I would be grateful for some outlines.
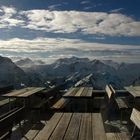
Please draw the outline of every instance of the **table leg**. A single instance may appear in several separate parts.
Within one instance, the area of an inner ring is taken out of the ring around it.
[[[9,97],[9,112],[11,109],[11,102]]]

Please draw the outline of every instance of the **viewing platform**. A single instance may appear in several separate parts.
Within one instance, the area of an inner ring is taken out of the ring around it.
[[[0,116],[0,140],[5,139],[16,140],[20,139],[25,140],[121,140],[140,139],[140,109],[139,105],[140,101],[139,99],[140,95],[140,87],[125,87],[125,89],[116,90],[110,85],[106,85],[106,88],[103,90],[97,90],[92,87],[87,86],[77,87],[72,87],[66,92],[62,92],[61,86],[54,87],[49,89],[42,87],[29,87],[17,90],[13,90],[13,89],[6,91],[0,95],[0,107],[1,111]],[[137,97],[133,96],[137,94]]]

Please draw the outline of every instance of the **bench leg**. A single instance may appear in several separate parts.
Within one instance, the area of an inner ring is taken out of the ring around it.
[[[120,124],[122,124],[122,118],[123,116],[122,109],[120,113],[121,113],[120,116],[121,114],[120,120]]]
[[[133,138],[133,137],[135,133],[136,125],[135,125],[132,132],[131,138]]]

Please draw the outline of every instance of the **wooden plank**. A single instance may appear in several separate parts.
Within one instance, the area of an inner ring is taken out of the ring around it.
[[[128,86],[130,87],[125,87],[126,90],[135,98],[140,97],[140,86],[134,86],[136,87],[132,86]]]
[[[56,127],[58,123],[63,115],[63,113],[55,113],[52,117],[47,123],[45,126],[39,133],[35,138],[35,140],[48,140],[51,135]]]
[[[62,98],[58,100],[52,107],[54,109],[60,109],[64,107],[64,106],[70,102],[70,100],[68,99]]]
[[[46,88],[42,87],[39,87],[37,88],[33,87],[35,88],[24,93],[17,96],[18,97],[27,97],[31,96],[31,95],[41,91],[42,90]]]
[[[127,104],[126,104],[122,98],[115,98],[115,100],[119,108],[120,109],[124,109],[129,108]]]
[[[1,100],[0,103],[0,107],[5,105],[9,103],[9,99],[3,99],[5,100]],[[10,99],[10,103],[11,102],[15,101],[15,99]]]
[[[87,91],[86,97],[92,97],[93,88],[91,87],[89,87],[88,89],[88,93]]]
[[[36,124],[32,126],[32,128],[24,135],[24,137],[23,136],[21,140],[33,140],[36,137],[40,130],[39,129],[36,129],[36,127],[40,127],[36,125],[39,125],[39,124]],[[27,126],[26,129],[27,129]],[[41,125],[41,124],[40,124]],[[26,130],[25,130],[26,131]]]
[[[0,140],[4,140],[8,139],[10,134],[8,133],[10,132],[8,132],[4,133],[1,137],[0,135]]]
[[[93,93],[105,93],[107,91],[103,90],[94,90],[93,88]]]
[[[75,96],[75,95],[78,91],[80,88],[79,87],[75,88],[75,90],[68,96],[70,97]]]
[[[116,92],[114,88],[113,88],[111,84],[109,86],[113,93],[115,94]]]
[[[77,93],[80,88],[78,87],[72,89],[75,89],[71,91],[73,92],[69,92],[67,95],[67,93],[62,96],[65,97],[74,97],[76,93]]]
[[[108,140],[130,140],[130,139],[126,133],[122,132],[123,133],[106,133],[107,139]]]
[[[86,97],[86,95],[88,91],[88,87],[85,87],[83,93],[82,91],[81,97]]]
[[[75,88],[72,88],[62,96],[66,97],[64,96],[69,96],[73,91],[74,93]]]
[[[140,111],[136,110],[138,109],[133,108],[132,113],[130,118],[135,125],[140,129]]]
[[[13,125],[14,122],[15,124],[19,122],[20,122],[20,121],[23,116],[24,107],[22,107],[18,109],[9,114],[1,119],[0,120],[0,128],[1,132],[0,133],[3,133],[8,131],[12,129]]]
[[[15,108],[5,113],[0,116],[0,120],[5,117],[7,116],[18,109],[18,107]]]
[[[81,87],[77,92],[75,95],[77,97],[81,96],[82,92],[84,91],[84,87]]]
[[[112,95],[112,92],[109,86],[107,84],[105,88],[108,98],[110,99]]]
[[[9,93],[1,95],[4,97],[7,97],[18,96],[18,95],[26,92],[27,91],[32,89],[32,87],[27,87],[29,88],[24,88],[19,90],[15,90]]]
[[[73,113],[73,115],[68,128],[64,138],[64,140],[77,140],[78,138],[78,137],[80,126],[81,119],[82,113]]]
[[[103,123],[101,115],[101,113],[92,113],[92,129],[93,133],[92,131],[93,135],[93,140],[106,140],[106,136]]]
[[[83,113],[82,116],[80,129],[79,134],[78,140],[93,140],[92,135],[92,126],[91,113]]]
[[[56,127],[54,131],[49,139],[50,140],[62,140],[65,134],[66,130],[68,127],[70,120],[72,116],[72,113],[64,113],[60,121]]]

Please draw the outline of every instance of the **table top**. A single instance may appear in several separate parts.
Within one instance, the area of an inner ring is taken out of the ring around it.
[[[128,86],[130,87],[125,87],[126,90],[135,98],[140,98],[140,86]]]
[[[45,87],[28,87],[26,88],[25,88],[17,90],[12,91],[6,94],[1,95],[2,97],[15,98],[25,98],[30,96],[41,91],[45,89]]]
[[[63,140],[61,139],[66,140],[93,140],[94,138],[100,140],[106,140],[106,137],[103,124],[101,120],[102,120],[101,115],[100,113],[65,113],[59,112],[61,113],[55,113],[52,117],[47,123],[44,127],[35,138],[35,140]]]
[[[83,98],[88,97],[92,97],[92,93],[93,89],[92,87],[77,87],[75,88],[71,88],[68,92],[63,95],[63,97],[68,98],[80,98],[85,97]]]

